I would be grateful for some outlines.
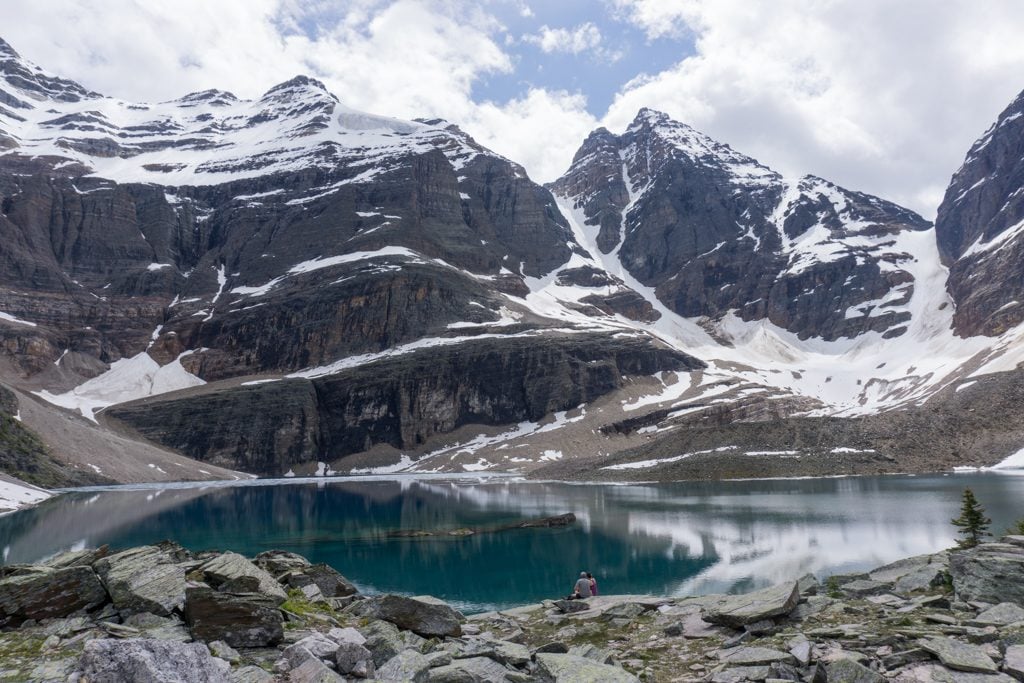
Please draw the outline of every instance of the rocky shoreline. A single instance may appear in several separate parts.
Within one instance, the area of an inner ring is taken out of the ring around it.
[[[71,551],[35,565],[0,566],[0,681],[67,681],[93,683],[120,681],[315,682],[378,680],[453,683],[480,681],[686,681],[720,683],[803,681],[826,683],[1024,681],[1024,536],[1009,536],[974,548],[905,559],[863,574],[827,577],[823,583],[810,575],[748,594],[680,597],[602,596],[582,601],[553,601],[467,617],[440,600],[425,596],[363,595],[335,569],[284,551],[267,551],[251,559],[229,552],[192,552],[170,542],[113,552],[108,548]]]

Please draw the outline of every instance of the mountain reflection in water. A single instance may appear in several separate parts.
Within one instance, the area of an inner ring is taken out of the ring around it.
[[[935,551],[952,545],[955,531],[948,521],[957,513],[962,488],[971,486],[988,511],[997,533],[1024,514],[1024,476],[981,473],[950,475],[624,485],[579,485],[511,480],[394,479],[373,481],[346,479],[219,487],[199,486],[76,491],[0,519],[0,545],[5,563],[33,562],[63,550],[110,543],[115,549],[170,539],[192,549],[230,549],[250,556],[271,548],[289,550],[335,567],[364,590],[436,595],[472,612],[564,595],[581,569],[596,573],[602,593],[676,594],[745,591],[812,572],[821,575],[871,568],[902,557]],[[400,529],[446,530],[484,527],[568,512],[576,513],[578,523],[566,528],[512,530],[461,537],[389,538],[387,533]]]

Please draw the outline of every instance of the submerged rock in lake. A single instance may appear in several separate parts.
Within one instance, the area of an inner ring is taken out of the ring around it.
[[[1008,537],[975,549],[910,558],[864,574],[827,581],[829,595],[818,595],[820,584],[805,577],[741,596],[595,596],[586,601],[555,601],[466,617],[440,599],[394,595],[337,597],[351,585],[334,570],[291,553],[272,551],[250,560],[234,553],[192,553],[169,542],[110,554],[77,551],[53,558],[44,565],[14,565],[0,571],[0,681],[230,681],[237,683],[380,680],[437,683],[532,681],[683,681],[725,683],[794,681],[863,683],[898,682],[1007,683],[1024,679],[1024,573],[1017,570],[1024,539]],[[998,604],[978,596],[1002,595]]]

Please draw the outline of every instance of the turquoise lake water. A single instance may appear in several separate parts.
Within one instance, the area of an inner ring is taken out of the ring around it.
[[[819,575],[868,569],[902,557],[935,551],[953,545],[955,530],[948,521],[958,513],[961,490],[970,485],[992,518],[997,532],[1024,515],[1024,475],[975,473],[946,475],[625,485],[544,483],[505,479],[406,478],[263,482],[232,486],[182,485],[83,490],[66,493],[35,508],[0,517],[0,546],[4,563],[33,562],[63,550],[107,543],[118,548],[172,539],[193,550],[230,549],[250,556],[267,549],[285,549],[333,566],[367,592],[388,591],[439,596],[470,612],[504,607],[565,595],[581,569],[594,572],[604,593],[678,594],[745,591],[812,572]],[[442,530],[489,525],[573,512],[579,520],[569,528],[515,530],[464,537],[388,538],[388,532],[411,529]]]

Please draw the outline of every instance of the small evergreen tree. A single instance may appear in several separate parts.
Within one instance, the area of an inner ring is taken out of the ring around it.
[[[965,488],[962,498],[961,515],[951,520],[952,524],[960,528],[958,533],[966,537],[956,542],[960,548],[972,548],[978,545],[983,537],[992,535],[987,531],[992,519],[985,517],[984,509],[978,501],[970,488]]]
[[[1017,522],[1007,529],[1006,534],[1009,535],[1024,535],[1024,517],[1017,521]]]

